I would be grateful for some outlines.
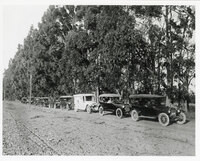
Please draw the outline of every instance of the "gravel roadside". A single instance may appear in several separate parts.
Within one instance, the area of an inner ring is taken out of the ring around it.
[[[108,114],[102,117],[97,113],[89,114],[85,112],[78,112],[55,109],[43,108],[34,106],[30,106],[15,102],[3,102],[3,155],[112,155],[141,156],[145,155],[152,156],[157,155],[172,156],[184,156],[188,155],[191,156],[195,155],[195,121],[191,120],[184,125],[171,124],[169,127],[161,127],[158,122],[150,120],[142,120],[138,122],[134,122],[128,117],[121,119],[117,119],[114,115]]]

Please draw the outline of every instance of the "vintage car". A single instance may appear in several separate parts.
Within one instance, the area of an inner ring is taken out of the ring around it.
[[[122,118],[124,115],[129,114],[130,114],[131,108],[132,107],[128,104],[126,104],[121,101],[120,102],[120,97],[122,97],[118,94],[101,94],[99,97],[99,114],[103,116],[104,115],[104,111],[110,111],[115,113],[118,118]]]
[[[34,105],[38,106],[40,103],[40,97],[35,97],[34,100]]]
[[[55,108],[58,108],[65,109],[69,110],[73,108],[73,96],[60,96],[59,99],[58,98],[55,102]]]
[[[22,103],[29,104],[30,101],[31,104],[35,104],[34,103],[35,98],[33,97],[31,97],[31,103],[29,97],[27,98],[28,97],[23,97],[21,100]]]
[[[60,98],[56,98],[54,102],[54,108],[57,109],[55,108],[60,108]]]
[[[45,107],[50,107],[49,97],[40,97],[40,106]]]
[[[159,123],[163,126],[167,126],[171,123],[169,122],[175,121],[179,124],[184,124],[186,121],[186,116],[184,112],[184,111],[177,107],[177,108],[172,107],[170,104],[167,104],[166,97],[158,95],[144,94],[138,94],[136,95],[130,95],[129,97],[129,101],[132,107],[131,116],[131,117],[134,121],[138,121],[141,117],[146,118],[154,119],[158,119]]]
[[[73,95],[74,99],[74,111],[83,110],[88,111],[86,112],[91,113],[93,111],[97,111],[98,109],[98,105],[95,100],[95,95],[93,94],[75,94],[77,95]]]

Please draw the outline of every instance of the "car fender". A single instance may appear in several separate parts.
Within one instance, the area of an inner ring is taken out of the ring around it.
[[[139,108],[135,107],[133,107],[131,111],[134,110],[136,110],[138,113],[139,115],[141,112],[141,110]]]
[[[96,103],[94,102],[90,102],[92,103],[86,103],[85,105],[85,110],[87,107],[88,106],[92,108],[95,107]]]

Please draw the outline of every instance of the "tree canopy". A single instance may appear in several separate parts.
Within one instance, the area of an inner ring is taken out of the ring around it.
[[[37,28],[31,26],[29,33],[25,39],[23,44],[18,44],[18,49],[14,58],[10,60],[8,69],[4,71],[4,98],[9,99],[20,99],[25,96],[28,96],[29,86],[29,76],[32,75],[32,88],[33,96],[55,96],[79,93],[94,92],[97,88],[100,93],[109,92],[120,93],[124,98],[133,93],[147,93],[164,94],[168,96],[172,99],[179,100],[184,99],[189,101],[189,88],[191,81],[195,76],[195,45],[194,41],[195,21],[195,11],[194,6],[57,6],[51,5],[44,14]]]

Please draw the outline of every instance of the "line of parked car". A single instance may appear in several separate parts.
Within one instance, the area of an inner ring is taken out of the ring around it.
[[[97,104],[96,98],[94,94],[78,94],[71,96],[61,96],[55,101],[48,97],[38,97],[32,98],[31,103],[37,105],[47,107],[59,108],[68,110],[72,109],[77,112],[81,110],[87,111],[88,113],[97,112],[102,116],[109,111],[113,113],[119,118],[130,115],[133,121],[138,121],[142,118],[158,119],[159,123],[163,126],[168,126],[172,122],[176,122],[179,124],[184,124],[186,121],[186,115],[184,111],[180,108],[173,106],[166,101],[166,97],[158,95],[144,94],[135,94],[129,96],[129,103],[125,103],[121,98],[120,94],[103,94],[99,95],[98,102]],[[28,99],[22,97],[22,103],[28,103]]]

